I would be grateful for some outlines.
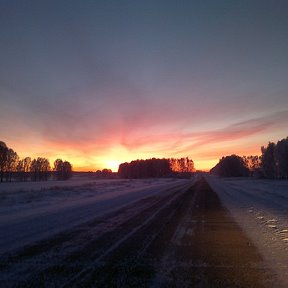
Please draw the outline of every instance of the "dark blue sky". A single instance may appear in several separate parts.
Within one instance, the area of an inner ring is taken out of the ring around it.
[[[106,160],[119,161],[152,156],[190,156],[203,168],[225,154],[257,152],[260,146],[287,136],[286,124],[288,119],[288,1],[204,1],[56,1],[0,0],[0,103],[1,139],[23,154],[44,154],[48,157],[62,156],[74,160],[79,167],[104,166]]]

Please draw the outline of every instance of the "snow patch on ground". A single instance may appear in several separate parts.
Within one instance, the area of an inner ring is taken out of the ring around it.
[[[131,180],[118,179],[106,180],[98,180],[86,178],[82,179],[80,178],[67,181],[60,181],[13,183],[0,183],[0,253],[4,253],[25,245],[29,245],[37,241],[64,231],[75,226],[106,214],[130,204],[143,198],[156,195],[166,190],[170,187],[174,187],[189,180],[181,179],[153,179]]]
[[[268,180],[245,178],[219,178],[212,176],[207,176],[206,179],[211,187],[219,196],[223,203],[229,210],[235,219],[244,230],[257,248],[272,270],[274,270],[284,287],[288,287],[288,181],[279,180]]]

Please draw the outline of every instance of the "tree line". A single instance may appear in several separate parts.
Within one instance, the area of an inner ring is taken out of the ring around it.
[[[281,140],[276,143],[270,142],[268,143],[267,147],[262,146],[261,149],[262,154],[261,161],[261,166],[264,176],[268,178],[275,179],[288,179],[288,137],[286,138]]]
[[[254,176],[255,174],[259,177],[267,178],[272,179],[288,179],[288,137],[281,140],[276,143],[270,141],[267,146],[261,146],[261,156],[239,156],[234,154],[229,156],[223,157],[219,160],[218,164],[210,170],[211,173],[224,177]]]
[[[27,157],[20,159],[18,155],[13,149],[8,147],[4,141],[0,141],[0,182],[12,182],[12,180],[23,181],[46,181],[52,176],[58,180],[65,180],[69,179],[72,175],[72,166],[70,162],[57,159],[54,161],[54,165],[52,169],[50,163],[48,159],[43,157],[39,157],[31,160],[31,157]]]
[[[174,158],[168,159],[164,158],[160,159],[158,158],[135,160],[129,163],[126,162],[119,165],[118,173],[121,178],[155,178],[171,176],[177,174],[190,174],[195,171],[194,166],[194,162],[187,157],[185,158],[176,159]]]
[[[95,173],[96,178],[103,179],[109,179],[114,178],[114,174],[111,169],[108,169],[106,168],[102,170],[97,170]]]

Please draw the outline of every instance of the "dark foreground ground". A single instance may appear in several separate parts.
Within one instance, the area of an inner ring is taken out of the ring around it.
[[[182,287],[279,287],[271,272],[267,268],[253,245],[233,220],[227,210],[222,206],[216,193],[212,191],[203,178],[191,186],[181,186],[168,192],[163,196],[146,198],[123,209],[79,226],[72,230],[47,240],[0,257],[0,287]]]

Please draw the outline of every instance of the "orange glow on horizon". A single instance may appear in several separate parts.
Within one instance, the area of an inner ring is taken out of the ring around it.
[[[121,163],[128,162],[139,159],[160,158],[177,158],[188,157],[194,161],[194,166],[196,170],[208,171],[215,166],[222,157],[234,154],[241,156],[257,155],[261,155],[261,146],[266,146],[268,142],[263,134],[248,137],[244,134],[243,138],[238,138],[227,140],[228,136],[223,138],[222,134],[216,137],[213,133],[205,137],[201,135],[200,140],[192,142],[194,136],[189,134],[186,139],[181,133],[179,135],[174,133],[157,135],[156,139],[149,134],[148,137],[143,131],[143,136],[140,138],[134,135],[120,138],[119,136],[104,139],[103,142],[92,141],[77,143],[62,141],[58,142],[42,139],[39,142],[30,140],[26,142],[17,141],[13,139],[4,142],[17,153],[21,159],[28,156],[32,158],[43,157],[48,158],[52,169],[54,162],[57,158],[68,161],[72,164],[73,170],[83,172],[110,169],[114,172],[118,172],[118,168]],[[283,138],[277,134],[271,141],[276,141]],[[34,144],[29,146],[30,141]],[[227,135],[230,135],[228,130]]]
[[[211,160],[195,160],[194,162],[195,170],[207,171],[208,172],[212,168],[218,163],[219,159],[213,159]]]
[[[240,156],[247,155],[260,155],[260,148],[248,150],[249,149],[237,149],[233,152],[233,148],[227,149],[217,147],[219,151],[208,151],[205,153],[206,148],[202,153],[201,149],[195,149],[195,152],[199,153],[198,157],[193,157],[193,153],[188,153],[180,155],[156,155],[158,154],[144,151],[129,151],[124,147],[120,145],[117,145],[107,151],[103,151],[101,156],[94,155],[92,150],[89,154],[82,155],[75,149],[69,150],[69,154],[64,152],[51,155],[53,153],[45,154],[46,153],[28,154],[18,153],[20,157],[26,157],[27,154],[32,158],[45,157],[49,159],[51,168],[53,168],[54,161],[58,158],[69,161],[72,165],[74,171],[82,172],[86,172],[90,171],[94,172],[98,170],[110,169],[114,172],[118,172],[118,168],[121,163],[128,162],[139,159],[160,158],[175,158],[188,157],[194,161],[194,166],[196,170],[208,171],[216,165],[223,156],[227,156],[232,154],[236,154]],[[57,151],[57,146],[52,148]],[[15,149],[17,153],[17,148],[15,148]]]

